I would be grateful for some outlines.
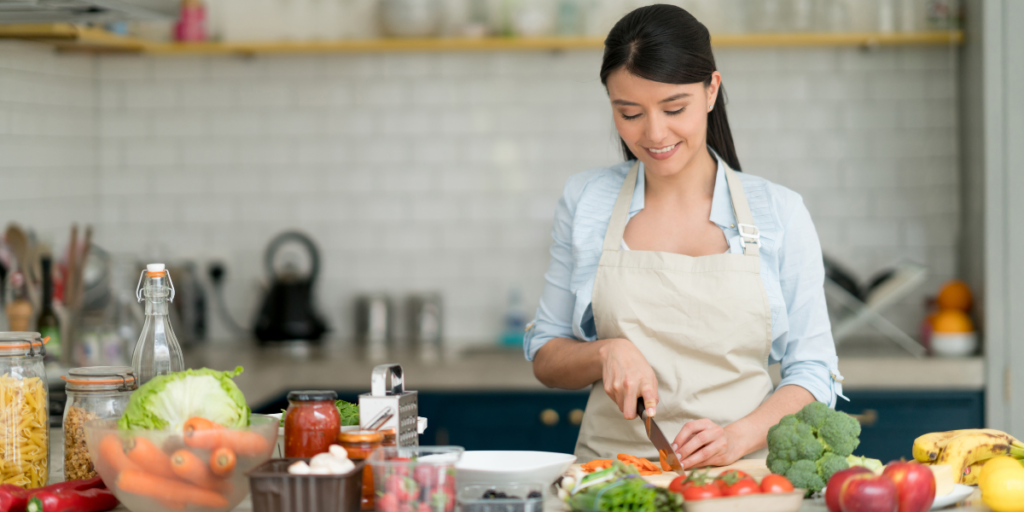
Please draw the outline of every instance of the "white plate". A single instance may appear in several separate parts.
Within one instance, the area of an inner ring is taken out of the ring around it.
[[[537,482],[546,485],[553,483],[576,459],[575,455],[549,452],[529,451],[465,451],[456,466],[459,485],[480,484],[492,484]]]
[[[944,508],[955,504],[969,497],[977,487],[960,484],[956,484],[952,492],[946,495],[936,497],[931,508],[932,510]]]

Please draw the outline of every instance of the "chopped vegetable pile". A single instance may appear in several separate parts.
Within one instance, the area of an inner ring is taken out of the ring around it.
[[[646,458],[641,458],[626,454],[617,454],[617,460],[625,464],[632,466],[638,471],[641,476],[645,476],[662,474],[662,470],[667,471],[671,470],[666,461],[662,460],[660,469]],[[582,465],[583,471],[589,473],[606,469],[612,467],[614,461],[611,459],[597,459]]]
[[[559,495],[569,504],[573,511],[580,512],[600,511],[605,512],[630,512],[634,511],[655,512],[682,512],[682,496],[667,489],[657,487],[644,481],[635,466],[614,460],[611,467],[582,476],[578,482],[573,477],[564,477],[560,483]]]
[[[769,452],[767,463],[769,469],[774,473],[786,476],[795,487],[807,489],[809,493],[820,491],[833,473],[850,467],[847,459],[858,446],[861,428],[857,420],[847,414],[833,410],[821,402],[812,402],[796,414],[787,415],[776,425],[770,428],[767,436]]]

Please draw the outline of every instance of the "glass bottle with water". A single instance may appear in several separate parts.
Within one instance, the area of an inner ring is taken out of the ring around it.
[[[172,280],[164,264],[149,264],[140,276],[136,294],[139,301],[145,300],[145,322],[132,356],[132,367],[140,385],[144,384],[156,376],[184,370],[183,354],[172,328],[168,308],[174,297],[174,289]]]

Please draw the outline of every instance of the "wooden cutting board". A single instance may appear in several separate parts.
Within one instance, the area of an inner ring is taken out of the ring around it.
[[[735,463],[727,466],[709,468],[709,475],[716,476],[730,470],[738,470],[743,471],[751,475],[755,480],[759,481],[770,473],[766,465],[766,459],[741,459]],[[665,472],[659,475],[655,475],[645,476],[644,479],[650,483],[659,487],[667,487],[671,481],[679,475],[675,472]]]

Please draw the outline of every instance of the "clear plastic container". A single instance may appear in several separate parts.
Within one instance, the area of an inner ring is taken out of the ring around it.
[[[547,486],[540,483],[507,483],[498,485],[463,485],[457,497],[461,512],[539,512],[543,511],[544,493]]]
[[[149,264],[140,276],[136,292],[137,297],[140,302],[145,298],[145,322],[132,356],[132,367],[140,385],[144,384],[156,376],[184,370],[183,354],[170,322],[168,306],[174,300],[174,287],[169,273],[163,264]]]
[[[49,450],[48,391],[43,359],[45,354],[44,342],[38,332],[1,332],[0,337],[0,480],[29,489],[47,485],[49,473]]]
[[[123,414],[132,393],[138,386],[132,368],[125,366],[99,366],[71,369],[66,377],[62,377],[66,382],[67,401],[63,419],[65,480],[89,479],[97,475],[94,465],[89,454],[84,428],[85,422],[97,419],[105,419],[116,420]]]
[[[455,466],[464,451],[463,447],[451,446],[438,446],[436,447],[396,447],[380,448],[374,451],[368,460],[372,468],[374,484],[377,497],[375,501],[376,510],[382,512],[408,509],[416,511],[424,504],[433,512],[451,512],[455,511],[456,495],[456,471]]]

